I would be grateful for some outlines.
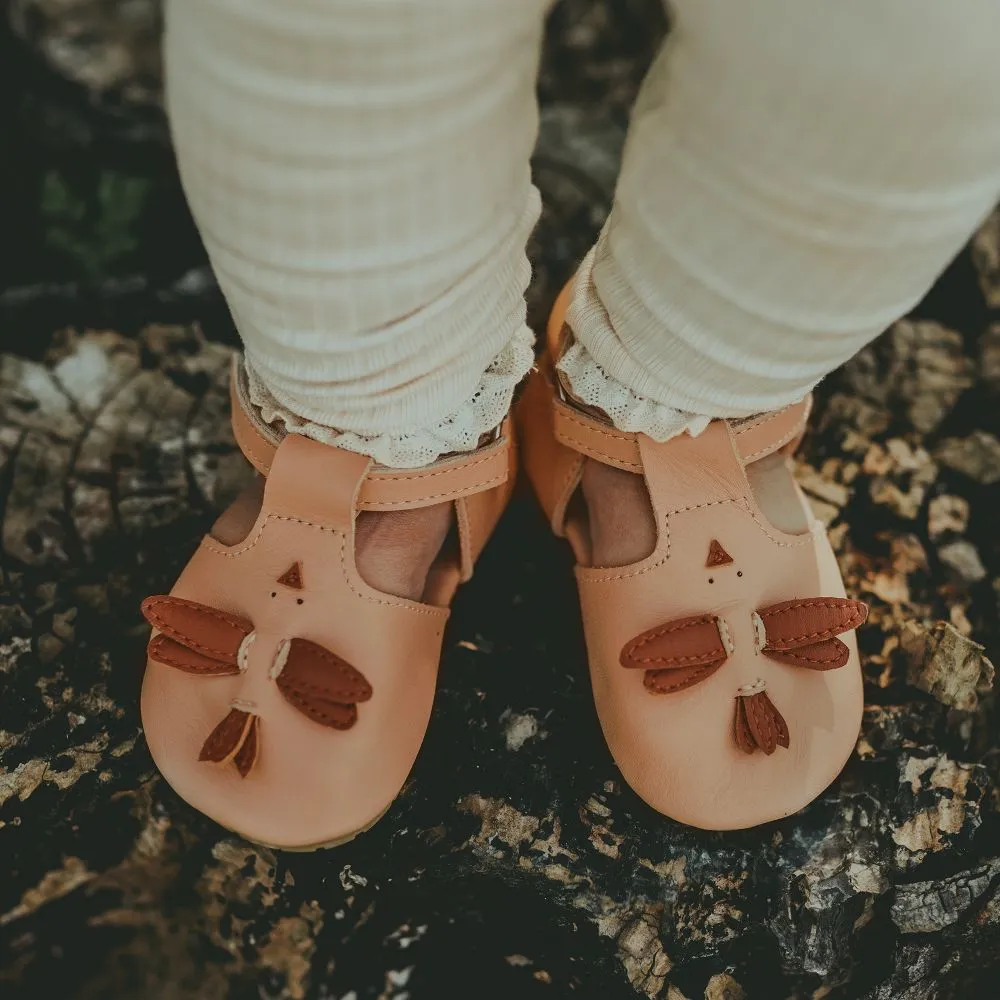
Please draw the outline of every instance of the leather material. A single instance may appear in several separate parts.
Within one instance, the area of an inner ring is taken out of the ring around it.
[[[235,660],[231,662],[227,659],[218,659],[199,652],[186,645],[163,634],[156,634],[148,643],[147,652],[149,657],[159,662],[193,674],[212,676],[237,674],[240,672]]]
[[[276,453],[265,486],[264,506],[275,516],[321,524],[329,528],[346,534],[352,532],[355,514],[355,500],[370,469],[371,461],[368,457],[332,448],[298,435],[290,435],[283,440]],[[303,574],[308,573],[308,562],[293,550],[288,556],[300,562]],[[276,580],[280,572],[272,575],[272,582]],[[307,468],[311,471],[307,476],[302,472]],[[287,560],[281,571],[289,565]]]
[[[759,749],[766,755],[772,755],[778,747],[788,749],[790,745],[790,737],[787,723],[771,702],[764,690],[752,694],[736,696],[735,703],[734,738],[739,750],[750,755]]]
[[[368,826],[386,810],[405,782],[423,740],[432,707],[447,607],[393,597],[369,587],[357,572],[354,556],[354,522],[372,478],[384,480],[370,496],[420,505],[439,502],[442,492],[464,502],[463,568],[467,575],[510,495],[513,442],[509,420],[499,441],[470,456],[403,474],[393,483],[366,458],[292,434],[263,456],[256,440],[237,429],[237,436],[268,469],[261,512],[246,539],[230,547],[206,536],[177,581],[169,599],[151,598],[144,609],[156,628],[150,651],[183,649],[191,660],[186,667],[149,657],[140,700],[144,727],[152,757],[169,784],[194,807],[249,839],[281,847],[312,847],[350,836]],[[461,570],[443,569],[435,593],[444,605],[453,592]],[[224,665],[226,673],[206,677],[202,666]],[[217,767],[199,759],[203,752],[228,766]]]
[[[849,648],[836,637],[863,624],[867,620],[868,608],[863,602],[834,598],[816,598],[787,601],[758,611],[765,630],[766,640],[761,652],[778,661],[817,670],[836,669],[846,664],[849,658]]]
[[[496,526],[511,497],[516,482],[518,461],[518,451],[513,431],[513,423],[508,417],[501,432],[506,448],[507,469],[504,480],[491,489],[486,489],[461,497],[455,501],[456,516],[458,525],[461,557],[460,579],[463,583],[471,577],[475,563]]]
[[[496,441],[471,453],[445,458],[429,466],[411,470],[372,468],[362,483],[356,502],[357,509],[386,511],[415,508],[477,495],[507,483],[516,467],[512,460],[512,423],[509,418],[502,424]],[[231,378],[232,424],[235,438],[244,455],[262,475],[269,476],[280,439],[254,418],[239,389],[242,372],[238,356],[234,356]]]
[[[143,612],[152,625],[164,629],[152,636],[148,645],[148,659],[159,664],[176,667],[188,673],[217,676],[243,673],[248,667],[245,656],[256,635],[251,622],[198,603],[168,596],[147,598],[143,603]],[[336,729],[349,729],[357,720],[356,703],[372,698],[372,688],[362,674],[341,658],[314,642],[296,637],[279,643],[269,674],[286,700],[311,721]],[[234,700],[231,711],[207,738],[197,759],[217,763],[235,762],[240,775],[246,778],[256,762],[259,751],[256,716],[240,710]],[[300,565],[297,561],[280,579],[291,576],[294,590],[303,590]]]
[[[282,442],[256,525],[244,541],[230,548],[206,537],[174,586],[173,594],[253,621],[254,639],[246,655],[247,669],[236,676],[197,678],[150,659],[141,693],[143,722],[152,757],[170,785],[193,806],[225,826],[253,840],[286,847],[312,846],[355,833],[384,811],[403,785],[422,742],[432,707],[442,635],[449,610],[391,597],[371,589],[360,577],[354,564],[353,528],[296,514],[289,506],[300,481],[307,497],[316,474],[310,451],[327,446],[291,437]],[[375,693],[350,729],[340,732],[305,717],[282,693],[271,673],[281,643],[294,637],[312,640],[361,670]],[[260,716],[260,749],[256,765],[244,780],[235,768],[214,768],[198,762],[200,747],[233,706]],[[274,584],[292,561],[300,561],[306,589],[297,592]],[[339,478],[352,479],[357,471],[357,456],[341,451],[344,461]],[[276,493],[284,499],[280,511],[272,505]]]
[[[241,642],[253,629],[252,624],[244,618],[218,611],[210,607],[171,596],[152,596],[142,602],[141,611],[146,620],[162,635],[182,644],[195,652],[233,667],[237,667],[237,655]]]
[[[553,433],[555,402],[554,383],[550,360],[546,354],[539,362],[539,371],[529,377],[524,391],[515,411],[519,426],[523,465],[553,530],[560,537],[565,536],[565,517],[567,504],[579,484],[584,462],[584,455],[561,442]]]
[[[756,461],[786,446],[797,446],[805,430],[812,404],[811,394],[801,401],[787,406],[775,412],[758,416],[749,420],[735,423],[734,428],[736,447],[744,464]]]
[[[357,719],[356,703],[370,700],[373,694],[371,686],[361,673],[341,658],[317,644],[301,638],[292,638],[282,669],[276,672],[277,687],[287,699],[315,722],[338,729],[349,729]]]
[[[234,707],[211,732],[203,743],[198,759],[204,762],[223,764],[233,761],[248,736],[256,716]]]
[[[824,530],[799,494],[806,532],[792,535],[775,528],[756,504],[744,464],[778,450],[786,452],[800,439],[809,401],[746,422],[714,421],[696,439],[684,434],[663,444],[632,434],[657,523],[657,543],[651,555],[628,567],[591,567],[585,529],[564,514],[579,477],[577,462],[595,450],[594,436],[573,447],[556,432],[556,390],[548,359],[532,377],[518,411],[526,471],[557,533],[576,538],[577,577],[595,704],[608,745],[626,781],[656,810],[688,824],[716,830],[750,827],[794,813],[816,797],[837,776],[856,744],[863,704],[861,674],[854,631],[841,634],[848,658],[841,669],[815,670],[775,660],[773,649],[764,654],[755,613],[791,601],[845,597],[841,575]],[[647,649],[671,662],[655,682],[663,688],[690,679],[662,695],[644,683],[648,670],[622,669],[621,657],[628,643],[671,622],[717,616],[726,623],[729,651],[721,665],[709,655],[720,647],[705,626],[695,648],[649,644]],[[733,561],[705,566],[714,539]],[[558,304],[550,321],[549,344],[554,346],[563,319]],[[674,664],[678,655],[704,657],[695,666]],[[586,413],[582,422],[605,433],[608,427]],[[574,438],[587,436],[574,424]]]
[[[553,428],[557,440],[571,449],[601,462],[629,472],[642,473],[642,465],[637,436],[632,433],[619,431],[611,425],[576,409],[560,399],[554,399],[553,404]]]
[[[648,630],[625,644],[620,656],[620,663],[627,668],[640,668],[646,671],[644,682],[647,688],[657,693],[672,693],[694,685],[708,677],[724,663],[729,653],[723,641],[719,619],[714,615],[697,615]]]
[[[301,564],[296,561],[277,579],[278,583],[289,588],[299,590],[303,589],[303,584],[301,570]]]
[[[550,401],[552,426],[556,440],[571,450],[601,462],[630,472],[641,473],[644,469],[640,448],[640,440],[644,435],[618,430],[609,421],[578,409],[562,399],[553,396]],[[736,451],[744,464],[755,461],[790,445],[797,444],[803,434],[811,407],[811,396],[774,412],[731,423]],[[561,296],[555,307],[549,329],[548,350],[551,357],[556,357],[557,345],[563,341],[560,309],[566,308]],[[541,369],[554,392],[558,383],[550,363]]]
[[[232,760],[241,778],[246,778],[250,773],[255,765],[258,758],[260,746],[259,739],[259,717],[251,715],[251,721],[244,738],[242,744]]]
[[[546,349],[538,361],[537,370],[530,375],[515,410],[515,418],[518,424],[523,467],[554,533],[560,537],[566,537],[566,512],[569,501],[579,485],[584,463],[584,454],[561,442],[554,432],[556,395],[556,378],[552,367],[562,326],[561,319],[572,296],[572,286],[567,284],[557,299],[549,325]],[[586,543],[581,539],[572,539],[573,546],[579,558],[585,558]]]
[[[709,550],[705,565],[706,567],[710,567],[726,565],[733,562],[732,558],[715,538],[710,543]]]

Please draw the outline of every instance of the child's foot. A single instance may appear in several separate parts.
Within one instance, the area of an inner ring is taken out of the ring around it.
[[[865,605],[846,598],[837,563],[826,536],[794,482],[790,457],[808,416],[808,400],[746,420],[713,420],[698,437],[683,434],[664,443],[617,429],[602,415],[568,403],[556,381],[551,358],[558,355],[565,294],[552,315],[547,354],[518,403],[525,468],[556,533],[569,538],[578,559],[576,574],[596,708],[607,742],[625,780],[656,810],[694,826],[718,830],[752,826],[786,816],[810,802],[834,779],[856,745],[863,704],[861,672],[854,631],[867,617]]]
[[[448,502],[427,507],[400,511],[361,511],[355,523],[355,547],[358,572],[368,585],[382,592],[416,601],[422,597],[430,570],[444,543],[453,520],[453,505]],[[246,538],[257,519],[263,501],[264,477],[258,476],[216,521],[210,534],[225,545],[232,546]]]
[[[610,567],[625,566],[643,559],[654,550],[656,543],[656,522],[643,476],[589,459],[584,466],[581,485],[587,508],[593,562],[595,566]]]
[[[583,471],[581,485],[587,508],[593,565],[603,567],[618,567],[637,562],[652,553],[657,542],[656,521],[645,482],[642,476],[587,458]],[[790,462],[782,453],[774,453],[747,466],[746,473],[759,507],[772,525],[789,534],[800,534],[808,531],[808,521],[797,493]]]
[[[365,457],[295,435],[273,441],[234,397],[234,432],[241,449],[262,475],[220,517],[168,594],[146,598],[142,611],[153,626],[142,690],[142,722],[151,755],[166,780],[185,800],[226,827],[262,844],[302,849],[339,844],[371,826],[397,796],[418,753],[431,713],[444,628],[454,590],[468,575],[509,498],[514,476],[510,422],[505,423],[496,440],[469,454],[445,458],[425,468],[404,471],[373,468]]]

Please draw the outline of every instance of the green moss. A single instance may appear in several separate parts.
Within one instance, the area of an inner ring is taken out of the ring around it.
[[[117,272],[139,245],[137,230],[145,208],[150,185],[148,180],[111,171],[101,171],[90,190],[81,190],[82,185],[73,183],[56,169],[46,174],[42,182],[40,207],[46,246],[68,257],[82,280],[98,282]]]

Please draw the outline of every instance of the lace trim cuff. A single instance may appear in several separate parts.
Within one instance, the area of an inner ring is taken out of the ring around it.
[[[713,418],[680,410],[637,395],[623,384],[605,372],[582,344],[574,340],[555,366],[566,378],[573,394],[585,405],[597,408],[608,415],[615,427],[622,431],[644,433],[655,441],[662,442],[685,432],[697,437]]]
[[[495,430],[508,413],[515,388],[534,363],[533,334],[526,326],[521,328],[498,354],[483,374],[473,395],[454,412],[430,426],[401,433],[364,434],[337,430],[298,417],[274,397],[249,362],[245,359],[249,400],[258,410],[262,420],[269,425],[282,425],[287,433],[297,433],[318,441],[372,457],[381,465],[391,468],[415,468],[429,464],[446,454],[472,451],[479,447],[483,436]]]

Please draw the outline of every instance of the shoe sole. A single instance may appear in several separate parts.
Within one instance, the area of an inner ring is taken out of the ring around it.
[[[369,831],[384,817],[391,807],[391,803],[364,826],[353,832],[330,840],[310,845],[292,846],[277,845],[253,838],[229,827],[223,827],[234,834],[254,845],[272,850],[294,853],[310,853],[342,846],[352,841],[357,837]]]

